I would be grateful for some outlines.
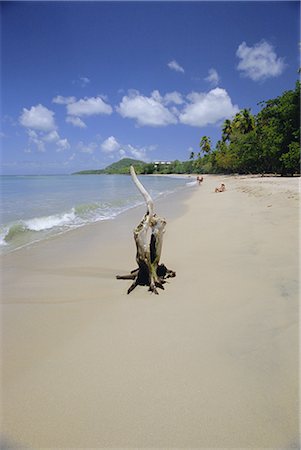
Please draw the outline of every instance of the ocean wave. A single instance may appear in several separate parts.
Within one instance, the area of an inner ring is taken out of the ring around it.
[[[25,220],[23,223],[25,226],[25,230],[27,229],[31,231],[40,231],[49,230],[56,227],[60,227],[68,224],[74,221],[76,215],[73,209],[71,212],[59,215],[54,215],[43,217],[34,218],[29,220]]]
[[[22,233],[26,230],[26,226],[21,222],[19,223],[15,223],[8,227],[5,227],[1,234],[1,241],[4,245],[9,243],[11,241],[18,235]]]
[[[40,238],[60,232],[67,231],[91,223],[115,218],[119,214],[126,210],[134,207],[142,202],[135,202],[127,203],[121,202],[115,202],[115,204],[105,203],[94,203],[80,204],[74,207],[70,210],[64,213],[38,217],[19,221],[5,225],[0,228],[0,246],[12,245],[22,241],[22,246],[30,243]]]

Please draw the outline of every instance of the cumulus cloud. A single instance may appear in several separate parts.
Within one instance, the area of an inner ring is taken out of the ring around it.
[[[78,117],[72,116],[67,116],[66,118],[66,122],[71,124],[76,127],[82,128],[86,128],[86,124],[83,121],[83,120]]]
[[[208,76],[205,79],[205,81],[207,81],[213,86],[217,86],[220,80],[220,78],[217,72],[214,68],[210,68],[208,72]]]
[[[123,97],[121,102],[116,109],[122,117],[135,119],[138,125],[143,126],[166,126],[172,124],[180,123],[192,126],[196,126],[200,127],[216,123],[226,118],[230,118],[239,111],[238,105],[233,105],[231,99],[226,90],[219,88],[214,88],[207,93],[197,92],[192,92],[184,99],[181,93],[175,91],[162,96],[158,90],[153,91],[149,97],[143,96],[137,91],[130,91],[127,96]]]
[[[179,116],[180,123],[200,127],[216,123],[227,118],[229,118],[236,114],[239,110],[238,106],[233,104],[226,90],[220,88],[216,88],[206,93],[201,93],[193,92],[187,96],[188,101]]]
[[[111,136],[106,139],[106,141],[105,139],[101,145],[101,149],[106,153],[111,153],[116,151],[120,149],[120,145],[114,136]]]
[[[19,119],[20,124],[25,127],[31,129],[45,131],[45,132],[50,131],[56,128],[54,117],[54,112],[40,104],[33,106],[29,109],[23,108],[23,111]]]
[[[173,60],[171,61],[167,64],[170,69],[175,71],[178,72],[184,73],[185,71],[183,67],[175,60]]]
[[[65,105],[76,102],[76,98],[73,96],[66,97],[59,95],[55,97],[52,100],[53,103],[58,104]]]
[[[69,116],[88,116],[100,114],[106,114],[108,115],[112,113],[112,108],[109,104],[105,103],[101,97],[93,97],[89,98],[80,99],[80,100],[73,103],[67,104],[67,111]]]
[[[59,134],[56,130],[52,130],[48,132],[43,131],[39,130],[36,131],[32,129],[27,129],[28,141],[28,147],[26,152],[30,152],[33,144],[39,152],[46,152],[46,146],[56,146],[56,150],[59,151],[70,149],[70,145],[67,139],[65,138],[62,139]]]
[[[246,42],[242,42],[239,46],[236,52],[236,56],[241,59],[236,69],[242,72],[243,75],[255,81],[265,80],[270,77],[275,77],[281,75],[285,68],[284,59],[277,56],[272,45],[270,45],[267,41],[263,40],[253,46],[254,47],[248,47]]]
[[[177,121],[176,117],[164,104],[164,100],[158,90],[152,92],[150,97],[143,96],[137,91],[132,91],[128,93],[128,95],[123,97],[121,102],[117,108],[117,111],[122,117],[135,119],[138,125],[145,126],[143,125],[154,126],[164,126],[176,123]]]

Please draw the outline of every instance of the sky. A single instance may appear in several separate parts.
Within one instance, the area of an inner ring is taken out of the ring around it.
[[[198,152],[200,139],[205,135],[210,137],[213,147],[221,136],[221,128],[225,119],[230,119],[241,109],[249,107],[254,115],[261,109],[258,103],[279,96],[284,91],[294,88],[300,64],[299,3],[290,1],[264,2],[227,1],[159,2],[137,1],[85,2],[25,2],[1,1],[1,174],[66,174],[81,170],[102,168],[124,157],[129,157],[146,161],[188,160],[191,151]]]

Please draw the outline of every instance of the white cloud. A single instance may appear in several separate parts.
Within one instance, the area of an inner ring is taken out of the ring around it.
[[[51,142],[55,142],[59,140],[60,138],[60,137],[56,130],[54,130],[43,136],[43,141],[51,143]]]
[[[126,146],[127,150],[130,154],[132,156],[136,159],[142,160],[144,161],[148,159],[146,153],[148,149],[147,147],[137,148],[129,144]]]
[[[92,97],[90,98],[85,98],[73,103],[67,104],[67,111],[69,115],[74,116],[88,116],[100,114],[112,114],[112,107],[103,101],[102,97]]]
[[[215,88],[206,93],[192,92],[184,99],[180,93],[175,91],[162,96],[158,90],[153,91],[149,97],[143,96],[137,91],[130,91],[127,96],[123,97],[121,102],[116,109],[122,117],[131,118],[136,120],[138,125],[145,126],[165,126],[179,122],[188,125],[202,127],[210,124],[214,124],[226,118],[230,118],[239,110],[237,105],[233,105],[231,99],[226,90],[219,88]]]
[[[205,79],[205,81],[207,81],[213,86],[217,86],[220,80],[220,78],[217,72],[214,68],[210,68],[208,72],[208,76]]]
[[[51,145],[56,145],[56,151],[60,151],[70,149],[70,144],[66,138],[61,138],[56,130],[53,130],[47,133],[43,131],[36,131],[28,128],[27,133],[29,138],[28,143],[29,147],[34,144],[39,152],[46,152],[46,144]],[[30,152],[32,149],[28,148],[27,152]]]
[[[50,131],[56,128],[54,117],[54,112],[40,104],[36,106],[32,106],[29,110],[23,107],[23,111],[19,119],[21,125],[27,128],[44,131]]]
[[[45,144],[43,141],[43,140],[36,131],[30,129],[26,131],[29,137],[29,145],[34,144],[39,152],[45,152]]]
[[[175,91],[174,92],[168,93],[164,96],[164,102],[166,105],[172,103],[179,105],[184,103],[184,101],[181,94],[179,92]]]
[[[185,71],[184,69],[177,61],[173,60],[171,61],[167,64],[170,69],[178,72],[184,73]]]
[[[263,80],[271,77],[275,77],[281,75],[285,68],[285,64],[283,58],[278,58],[274,50],[273,46],[264,40],[263,40],[253,46],[254,47],[248,47],[246,43],[242,42],[237,49],[236,56],[241,59],[236,69],[242,72],[243,75],[255,81]]]
[[[137,91],[131,91],[128,95],[123,97],[121,102],[117,108],[117,111],[122,117],[135,119],[139,125],[157,126],[164,126],[178,122],[176,118],[164,105],[164,101],[159,92],[156,90],[148,97],[142,95]]]
[[[60,104],[65,105],[76,102],[76,98],[73,96],[66,97],[59,95],[52,99],[52,102],[56,104]]]
[[[183,109],[179,116],[180,123],[200,127],[216,123],[227,118],[229,118],[236,114],[239,110],[238,106],[233,104],[226,90],[220,88],[216,88],[206,93],[201,93],[193,92],[187,96],[188,102]]]
[[[120,145],[114,136],[109,136],[101,145],[101,149],[106,153],[111,153],[116,151],[120,149]]]
[[[150,152],[156,149],[156,146],[152,145],[140,147],[134,146],[130,144],[127,144],[127,145],[123,147],[123,149],[128,156],[148,162],[149,161],[148,152]]]
[[[69,123],[70,123],[75,126],[81,128],[86,128],[86,124],[78,117],[72,116],[67,116],[66,118],[66,122]]]
[[[61,151],[70,149],[70,145],[67,139],[66,138],[64,139],[59,139],[56,143],[57,147],[57,151]]]
[[[121,158],[128,157],[132,157],[137,159],[141,159],[145,161],[148,161],[147,153],[155,149],[156,147],[152,145],[148,146],[140,147],[134,146],[130,144],[121,144],[113,135],[104,140],[101,145],[101,149],[108,157],[113,158],[119,157]]]

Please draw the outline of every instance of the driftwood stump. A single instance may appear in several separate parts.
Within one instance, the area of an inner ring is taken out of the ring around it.
[[[137,285],[149,286],[149,291],[158,294],[157,288],[164,289],[165,279],[177,276],[175,272],[166,268],[165,264],[159,264],[161,255],[164,233],[166,224],[166,220],[154,214],[154,207],[152,198],[138,179],[132,165],[130,171],[133,181],[144,198],[147,206],[147,211],[140,222],[134,230],[134,237],[137,251],[136,256],[136,260],[138,267],[126,275],[117,275],[116,279],[130,279],[134,281],[126,293],[128,294],[133,291]]]

